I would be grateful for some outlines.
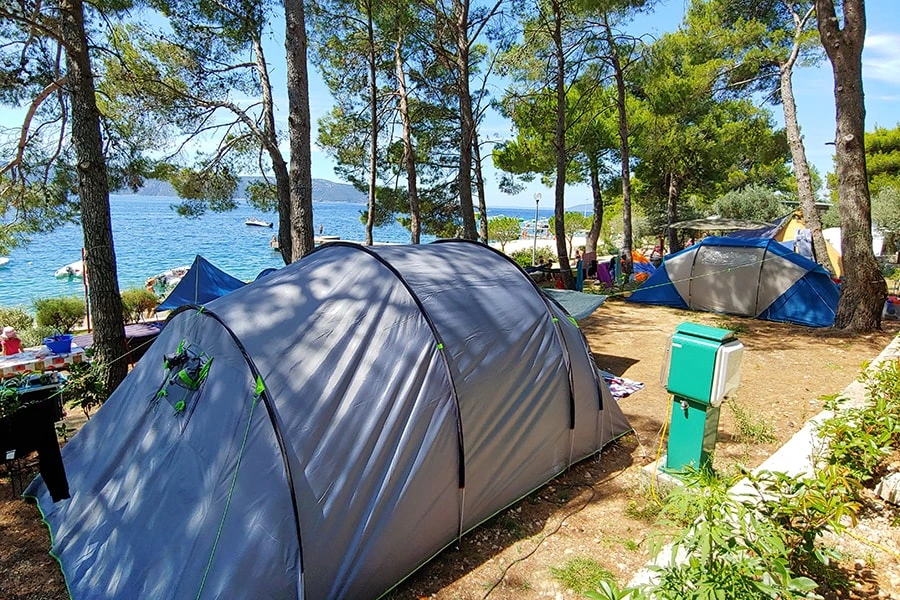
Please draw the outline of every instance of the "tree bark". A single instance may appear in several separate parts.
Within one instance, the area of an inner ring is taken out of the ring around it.
[[[256,61],[256,69],[260,79],[260,87],[262,94],[263,118],[263,137],[262,143],[270,158],[274,175],[278,205],[279,224],[278,233],[279,251],[285,264],[291,264],[292,249],[290,219],[291,211],[290,188],[290,178],[287,164],[279,148],[274,113],[274,104],[263,47],[259,37],[254,37],[253,42]]]
[[[887,293],[886,283],[880,271],[872,248],[871,211],[864,142],[865,113],[861,58],[866,28],[864,0],[844,0],[842,4],[844,27],[840,28],[832,0],[816,0],[817,24],[822,41],[833,68],[836,111],[836,168],[838,181],[843,261],[847,267],[842,292],[835,320],[835,327],[854,332],[869,332],[880,328],[881,314]]]
[[[453,0],[453,13],[455,18],[457,77],[457,87],[459,104],[460,132],[460,151],[458,180],[460,211],[463,224],[463,239],[478,240],[474,214],[474,209],[472,197],[472,153],[475,126],[470,89],[468,24],[469,0]]]
[[[409,113],[405,73],[401,54],[402,32],[398,37],[395,49],[395,65],[398,84],[398,106],[402,125],[403,149],[403,160],[407,178],[407,189],[410,208],[410,220],[411,244],[420,244],[421,229],[420,214],[417,186],[416,161],[415,152],[412,141],[411,123]]]
[[[291,205],[290,220],[292,248],[291,259],[295,261],[312,252],[314,248],[311,159],[311,121],[310,117],[307,62],[307,38],[305,28],[305,14],[302,0],[285,0],[285,37],[288,102],[288,121],[290,156],[290,201]]]
[[[371,0],[366,3],[367,24],[367,55],[369,71],[369,92],[370,126],[369,171],[368,194],[368,206],[366,226],[365,244],[369,246],[374,244],[373,233],[375,215],[378,136],[377,88],[373,20],[373,8]]]
[[[480,235],[481,241],[485,244],[489,243],[488,219],[486,203],[486,195],[481,158],[480,147],[477,129],[473,131],[473,144],[474,166],[475,184],[478,197]]]
[[[593,204],[593,217],[591,227],[587,234],[586,238],[585,253],[597,253],[597,245],[603,221],[603,208],[602,193],[599,178],[599,170],[598,161],[592,156],[590,160],[589,172]]]
[[[623,206],[623,249],[625,257],[625,272],[629,274],[632,272],[632,250],[633,246],[632,213],[630,189],[630,161],[629,132],[626,108],[626,91],[623,71],[608,18],[604,14],[603,23],[610,54],[610,62],[613,68],[617,92],[616,103],[618,115],[618,131],[620,142],[621,170]]]
[[[780,65],[780,89],[788,143],[791,152],[800,205],[804,215],[804,223],[811,233],[814,255],[817,262],[830,273],[835,273],[827,251],[826,242],[822,233],[822,224],[816,205],[808,164],[796,114],[796,106],[792,86],[792,70],[800,51],[800,37],[813,11],[812,7],[802,18],[791,10],[795,20],[795,32],[791,53],[786,61]]]
[[[556,168],[554,226],[558,257],[564,285],[566,289],[575,289],[575,283],[569,263],[564,220],[564,191],[566,180],[567,157],[566,152],[566,100],[565,77],[565,54],[562,42],[562,0],[552,0],[553,22],[553,38],[555,50],[556,68],[555,84],[556,98],[555,152],[556,156]]]
[[[71,103],[71,137],[75,153],[85,252],[85,277],[87,282],[94,327],[93,337],[96,356],[106,367],[104,382],[111,393],[127,375],[127,367],[123,311],[117,276],[117,269],[111,224],[109,198],[109,185],[100,129],[100,117],[96,102],[95,91],[84,21],[84,9],[82,0],[61,0],[59,4],[62,41],[66,51],[67,82],[65,88]]]
[[[669,253],[677,252],[681,247],[677,231],[671,226],[678,221],[678,217],[677,208],[680,191],[678,179],[676,175],[670,173],[668,177],[667,204],[667,240],[669,248]]]

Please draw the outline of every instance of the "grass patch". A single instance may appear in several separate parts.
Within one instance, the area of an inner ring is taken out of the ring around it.
[[[592,559],[579,557],[569,560],[561,568],[551,567],[550,571],[553,579],[563,584],[566,588],[582,593],[599,589],[602,583],[614,579],[612,573]]]
[[[770,443],[774,443],[777,439],[774,432],[774,427],[762,417],[755,418],[737,402],[730,402],[726,404],[729,406],[736,421],[739,436],[743,441],[761,444]]]

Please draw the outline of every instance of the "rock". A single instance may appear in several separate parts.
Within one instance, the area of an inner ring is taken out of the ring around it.
[[[896,472],[883,478],[876,486],[874,493],[886,501],[895,504],[900,503],[900,473]]]

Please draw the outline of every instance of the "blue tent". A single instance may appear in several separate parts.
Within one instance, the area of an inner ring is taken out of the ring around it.
[[[817,327],[833,326],[840,290],[822,267],[788,249],[773,239],[744,239],[728,237],[707,237],[699,243],[666,257],[658,270],[629,297],[628,301],[731,314]]]
[[[244,282],[226,273],[213,265],[202,256],[197,255],[191,267],[178,284],[157,308],[157,312],[171,310],[187,305],[200,305],[208,302],[246,285]]]

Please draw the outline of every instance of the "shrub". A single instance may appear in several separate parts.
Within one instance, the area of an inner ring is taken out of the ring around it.
[[[533,248],[531,249],[524,249],[513,252],[510,256],[511,258],[524,268],[532,266],[532,256]],[[545,247],[537,248],[535,255],[535,260],[538,264],[545,260],[549,260],[554,263],[558,259],[555,253],[552,249]]]
[[[154,309],[158,304],[158,300],[155,294],[144,288],[130,288],[121,293],[123,309],[123,314],[127,323],[134,323],[141,320],[144,314]]]
[[[83,300],[76,296],[40,299],[34,301],[37,325],[44,327],[50,327],[61,333],[69,333],[73,327],[84,319],[86,312]]]
[[[33,327],[34,321],[31,315],[21,308],[0,308],[0,327],[11,326],[16,329],[19,334]]]

